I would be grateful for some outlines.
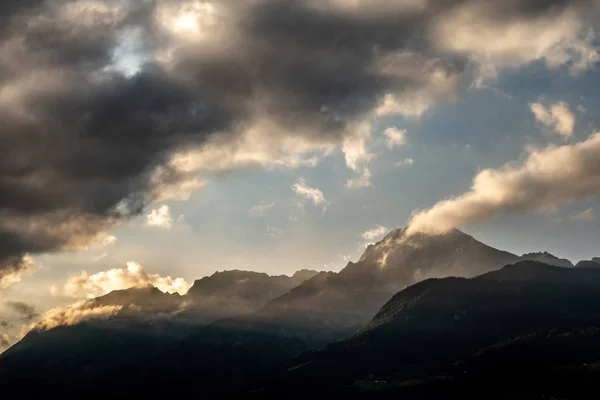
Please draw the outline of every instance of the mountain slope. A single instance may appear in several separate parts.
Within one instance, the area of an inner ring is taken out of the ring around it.
[[[151,371],[137,378],[138,382],[146,376],[164,379],[168,388],[176,386],[186,394],[185,389],[178,376],[169,375],[169,370],[179,363],[181,353],[190,355],[189,376],[204,376],[207,370],[214,374],[218,371],[236,370],[236,375],[227,377],[224,373],[214,375],[210,381],[204,383],[204,390],[217,390],[221,388],[241,385],[249,380],[248,376],[262,374],[289,358],[296,356],[307,350],[316,350],[349,334],[363,326],[393,294],[407,285],[426,276],[443,276],[457,274],[474,275],[500,267],[517,259],[515,255],[494,249],[457,230],[444,235],[404,237],[404,230],[396,230],[387,235],[384,240],[368,248],[359,262],[351,263],[339,273],[321,272],[279,297],[271,301],[254,313],[218,320],[208,325],[179,344],[171,351],[165,353],[152,364]],[[203,354],[212,354],[215,348],[227,356],[216,364]],[[261,359],[260,365],[247,362],[249,353]],[[264,349],[264,343],[270,343],[269,352]],[[127,386],[126,381],[118,384]]]
[[[291,278],[285,275],[275,276],[249,271],[231,270],[229,271],[217,272],[212,275],[196,280],[185,296],[185,300],[189,302],[187,314],[209,316],[214,319],[249,313],[258,309],[269,301],[282,295],[305,280],[317,275],[316,271],[306,270],[298,271]]]
[[[493,270],[517,261],[518,257],[512,254],[492,248],[457,230],[441,235],[414,235],[406,238],[405,229],[391,231],[382,241],[374,245],[370,245],[357,263],[350,263],[338,273],[322,273],[305,282],[284,295],[268,303],[260,312],[265,315],[274,315],[293,312],[297,314],[304,312],[314,315],[321,313],[326,318],[333,318],[337,314],[341,314],[337,319],[341,321],[346,318],[349,326],[361,325],[367,322],[372,316],[393,294],[411,284],[432,277],[460,276],[469,277]]]
[[[515,255],[494,249],[457,230],[438,236],[417,235],[406,238],[404,229],[391,231],[379,244],[369,246],[358,263],[351,263],[339,273],[321,272],[279,297],[271,301],[254,313],[215,321],[194,335],[196,342],[203,343],[214,339],[216,345],[222,346],[220,337],[230,337],[238,349],[243,348],[247,350],[262,342],[261,335],[277,342],[298,342],[302,345],[293,346],[294,352],[282,351],[286,356],[298,355],[302,350],[314,350],[350,334],[363,326],[392,295],[409,284],[428,276],[466,275],[471,276],[503,266],[518,259]]]
[[[0,384],[4,396],[14,395],[23,398],[42,396],[49,391],[60,391],[65,398],[89,398],[88,389],[97,386],[116,371],[126,371],[125,376],[132,373],[130,367],[138,370],[145,365],[150,365],[155,357],[172,349],[177,355],[177,345],[186,337],[199,330],[204,325],[216,319],[252,312],[274,297],[286,292],[304,278],[314,275],[314,271],[302,270],[292,277],[276,276],[244,271],[228,271],[198,280],[186,295],[164,293],[152,286],[138,287],[115,291],[103,296],[51,313],[19,342],[0,356]],[[204,353],[198,356],[203,360],[210,360],[213,364],[224,351],[212,349],[213,358],[208,357],[209,348],[204,346]]]
[[[561,259],[547,252],[540,252],[536,253],[528,253],[523,255],[518,259],[521,261],[535,261],[543,263],[550,265],[555,266],[566,268],[570,268],[574,267],[573,263],[567,259]]]
[[[578,268],[600,268],[600,258],[596,257],[591,260],[583,260],[577,263],[576,266]]]
[[[481,350],[516,337],[553,331],[562,332],[579,329],[600,327],[600,270],[558,268],[534,262],[522,262],[472,279],[458,278],[430,279],[412,286],[398,293],[381,309],[367,326],[346,340],[329,346],[326,350],[307,354],[293,361],[274,379],[266,384],[268,393],[278,394],[280,390],[337,393],[358,381],[374,376],[379,380],[402,382],[441,371],[456,362],[467,358]]]

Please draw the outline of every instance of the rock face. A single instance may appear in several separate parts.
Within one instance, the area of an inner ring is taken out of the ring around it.
[[[538,252],[536,253],[528,253],[521,256],[519,260],[522,261],[536,261],[544,263],[550,265],[559,267],[570,268],[574,267],[573,263],[567,259],[561,259],[547,252]]]

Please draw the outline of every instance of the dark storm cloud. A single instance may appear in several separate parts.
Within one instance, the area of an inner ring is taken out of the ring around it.
[[[427,30],[437,17],[459,5],[479,3],[497,7],[491,0],[443,0],[423,8],[405,7],[399,1],[396,12],[376,12],[381,0],[373,3],[374,11],[346,12],[320,2],[291,0],[215,1],[222,22],[210,27],[207,40],[188,42],[166,31],[159,20],[160,8],[185,5],[186,0],[133,2],[127,9],[121,1],[31,1],[3,1],[0,8],[0,150],[0,280],[23,267],[23,255],[72,249],[85,245],[98,233],[139,212],[167,185],[176,185],[185,176],[167,165],[173,152],[198,146],[217,133],[239,136],[260,117],[275,122],[278,126],[307,132],[307,139],[338,143],[348,132],[349,124],[363,120],[374,112],[384,95],[391,94],[410,104],[412,94],[420,93],[419,101],[445,97],[457,88],[452,85],[440,90],[433,76],[443,75],[448,82],[459,82],[464,72],[466,59],[461,56],[434,56]],[[141,33],[140,53],[147,58],[136,75],[128,77],[113,69],[118,46],[135,30]],[[510,0],[502,5],[502,19],[537,17],[574,2]],[[156,54],[170,54],[170,61],[156,61]]]
[[[22,302],[14,301],[6,301],[5,303],[7,307],[13,311],[18,314],[20,319],[25,322],[31,322],[35,318],[39,316],[40,314],[34,307],[28,304]]]

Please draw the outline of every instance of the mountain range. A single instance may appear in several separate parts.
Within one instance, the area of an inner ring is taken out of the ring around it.
[[[357,263],[351,262],[338,273],[302,270],[290,277],[243,271],[223,271],[196,281],[186,295],[166,294],[151,286],[116,291],[84,303],[76,311],[86,315],[100,308],[112,310],[108,315],[35,326],[22,340],[0,356],[0,386],[6,398],[36,398],[60,391],[62,398],[128,398],[146,395],[201,397],[290,397],[321,394],[377,397],[434,398],[445,391],[481,399],[481,381],[502,387],[497,398],[517,398],[518,385],[501,385],[502,376],[521,383],[517,369],[534,375],[543,370],[552,375],[567,367],[575,380],[597,377],[589,365],[600,361],[600,293],[600,258],[574,264],[545,252],[519,256],[493,248],[458,230],[439,235],[407,235],[406,229],[397,229],[367,248]],[[527,398],[559,394],[565,385],[551,385]],[[577,376],[584,362],[588,367]]]

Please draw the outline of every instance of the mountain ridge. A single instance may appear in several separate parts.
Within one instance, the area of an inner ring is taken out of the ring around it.
[[[65,376],[76,377],[81,383],[72,391],[85,391],[95,382],[105,382],[122,393],[137,393],[146,381],[157,382],[151,393],[193,395],[200,381],[204,395],[242,394],[239,390],[266,381],[267,393],[280,390],[282,382],[300,393],[305,389],[342,393],[358,381],[391,374],[401,381],[411,374],[427,374],[482,349],[534,330],[565,329],[598,322],[593,315],[600,315],[600,269],[555,267],[535,261],[523,261],[519,256],[493,248],[458,230],[442,235],[405,235],[405,228],[390,231],[381,241],[368,247],[358,262],[351,262],[338,273],[302,270],[292,276],[275,276],[249,271],[224,271],[196,280],[186,295],[170,295],[152,287],[116,291],[89,301],[89,305],[137,304],[105,320],[94,320],[27,335],[15,348],[0,356],[0,383],[27,374],[50,385],[63,384]],[[47,382],[43,366],[55,364],[53,384]],[[550,253],[528,253],[529,257],[550,257]],[[118,361],[110,365],[101,362],[111,357]],[[290,288],[286,287],[305,277],[309,278]],[[78,343],[84,346],[73,348],[69,343]],[[312,382],[306,389],[301,382]],[[53,346],[44,345],[50,339]]]

